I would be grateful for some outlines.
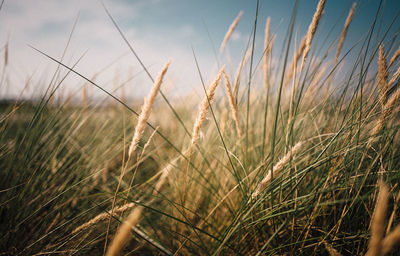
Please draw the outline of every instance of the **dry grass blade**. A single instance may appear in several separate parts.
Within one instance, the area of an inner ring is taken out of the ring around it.
[[[158,76],[149,94],[145,99],[144,106],[143,104],[142,110],[138,118],[138,122],[135,129],[135,132],[130,145],[128,154],[129,158],[134,151],[135,151],[142,136],[148,119],[150,115],[152,106],[154,102],[156,96],[159,90],[162,83],[163,78],[166,73],[168,68],[170,64],[169,60],[161,72]]]
[[[217,76],[214,80],[209,87],[207,94],[203,100],[200,106],[200,110],[198,115],[194,124],[191,142],[191,144],[189,148],[189,153],[190,153],[197,142],[200,134],[200,129],[205,121],[208,110],[213,99],[215,94],[215,91],[219,83],[222,74],[224,70],[224,67],[222,67],[219,72]]]
[[[128,162],[131,157],[132,153],[136,150],[138,143],[142,136],[148,119],[150,115],[152,106],[154,102],[156,96],[161,86],[163,78],[170,64],[169,60],[161,72],[158,76],[149,94],[145,99],[145,101],[142,107],[142,110],[138,118],[138,122],[136,126],[133,138],[129,148],[128,157]],[[121,173],[119,179],[112,203],[111,215],[113,215],[114,207],[116,202],[116,198],[126,170],[126,166],[122,168]],[[105,247],[106,249],[107,244],[109,228],[111,224],[111,218],[109,218],[109,221],[106,234]]]
[[[385,230],[385,221],[387,209],[388,199],[388,193],[389,195],[388,187],[382,182],[379,187],[379,192],[374,212],[372,217],[371,228],[371,237],[369,241],[368,247],[368,251],[366,255],[369,256],[381,255],[382,247],[382,243]]]
[[[221,44],[220,49],[220,53],[222,53],[233,32],[238,24],[243,14],[243,11],[240,11],[238,15],[232,23],[229,28]]]
[[[158,130],[159,126],[153,131],[153,132],[148,139],[141,152],[137,159],[137,163],[139,163],[143,157],[145,152],[147,148],[150,144],[152,140],[152,139]],[[130,182],[128,190],[128,194],[129,193],[132,187],[134,179],[135,179],[135,175],[133,175]],[[136,174],[139,167],[139,165],[136,165],[136,167],[134,173],[135,174]]]
[[[399,203],[400,197],[400,191],[399,191],[395,199],[393,209],[389,219],[386,231],[386,234],[389,234],[391,227],[392,227],[393,221],[395,217],[396,212],[398,203]]]
[[[73,230],[71,234],[74,234],[91,226],[101,221],[107,220],[110,216],[110,213],[106,212],[104,212],[91,219],[91,220],[81,225],[75,229]],[[133,203],[129,203],[117,208],[115,208],[111,216],[115,217],[120,213],[125,211],[135,206],[135,204]]]
[[[113,240],[110,245],[106,253],[106,256],[112,256],[119,255],[120,252],[125,244],[128,240],[131,233],[131,229],[139,222],[143,208],[142,206],[137,206],[139,207],[134,208],[131,212],[126,219],[118,229]]]
[[[385,237],[382,243],[382,255],[384,255],[390,252],[394,247],[400,243],[400,225],[398,225],[392,232]]]
[[[345,39],[347,34],[348,28],[352,19],[356,5],[356,2],[354,2],[351,9],[350,10],[346,19],[344,27],[341,33],[340,40],[338,45],[336,54],[335,59],[335,64],[336,64],[340,55],[341,50]]]
[[[318,4],[311,23],[310,23],[305,39],[305,46],[303,54],[302,65],[301,63],[300,73],[301,73],[304,67],[304,65],[308,55],[311,48],[311,44],[317,28],[320,20],[321,19],[325,3],[325,0],[320,0]]]
[[[59,211],[56,216],[50,224],[46,229],[45,233],[47,234],[54,226],[58,221],[61,215],[61,214]]]
[[[296,154],[304,143],[304,141],[301,141],[294,145],[285,156],[281,158],[281,159],[273,168],[273,174],[274,176],[282,169],[286,166],[292,157],[292,156]],[[252,196],[254,198],[256,197],[264,190],[271,179],[271,172],[272,171],[268,170],[266,177],[259,183],[257,187]]]
[[[236,125],[236,129],[239,136],[241,136],[240,126],[239,123],[239,119],[238,115],[237,106],[234,99],[230,83],[227,75],[225,71],[223,71],[223,74],[227,90],[228,97],[229,103],[231,110],[232,116],[234,120]]]

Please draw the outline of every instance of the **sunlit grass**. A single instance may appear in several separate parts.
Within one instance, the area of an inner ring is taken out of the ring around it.
[[[154,91],[142,110],[148,116],[140,117],[140,107],[109,91],[52,57],[41,53],[60,66],[41,101],[6,102],[1,106],[0,127],[0,253],[16,255],[43,255],[68,254],[91,255],[123,253],[137,255],[347,255],[395,253],[400,239],[397,212],[400,196],[398,184],[400,177],[398,102],[400,97],[396,38],[376,37],[373,23],[367,36],[347,49],[342,45],[352,18],[343,21],[345,32],[338,35],[338,40],[330,43],[329,51],[341,44],[337,51],[316,54],[312,37],[318,32],[318,21],[313,19],[304,40],[295,42],[295,6],[287,33],[281,61],[271,62],[274,53],[273,42],[276,35],[266,31],[263,59],[257,59],[250,45],[235,76],[228,76],[221,65],[208,83],[197,63],[195,50],[193,56],[203,87],[203,101],[196,102],[191,95],[184,96],[186,102],[178,103],[168,99],[162,89]],[[64,76],[79,75],[109,96],[105,102],[89,102],[85,90],[80,104],[67,97],[55,102],[53,95],[64,79],[60,70],[67,70]],[[324,0],[319,2],[314,18],[321,19]],[[360,52],[355,59],[346,58],[355,48]],[[390,42],[391,47],[383,47],[382,41]],[[114,24],[129,45],[114,19]],[[352,68],[344,71],[344,62]],[[133,138],[135,150],[129,150]],[[256,37],[255,28],[249,42]],[[262,24],[255,15],[255,24]],[[143,63],[130,45],[133,54]],[[226,48],[229,37],[223,43]]]

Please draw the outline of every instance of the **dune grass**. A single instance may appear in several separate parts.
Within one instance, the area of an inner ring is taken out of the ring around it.
[[[299,43],[295,37],[295,5],[280,61],[272,62],[274,40],[278,35],[271,32],[269,19],[266,25],[262,60],[254,54],[257,23],[261,24],[256,13],[251,39],[254,46],[247,48],[235,76],[228,76],[229,64],[215,72],[214,77],[207,82],[197,64],[204,92],[202,101],[191,100],[178,105],[159,90],[169,62],[165,67],[139,116],[140,106],[134,106],[125,98],[119,98],[76,70],[41,52],[46,57],[60,66],[47,92],[39,101],[4,102],[0,107],[0,255],[123,255],[385,255],[399,251],[399,240],[400,156],[399,121],[398,38],[387,38],[386,29],[380,37],[374,34],[375,21],[366,36],[348,48],[345,37],[357,8],[352,5],[342,31],[324,54],[318,51],[318,23],[323,15],[324,1],[320,0],[308,31]],[[104,92],[107,97],[104,102],[88,102],[86,90],[81,105],[67,97],[57,103],[52,97],[67,75],[77,75]],[[114,24],[153,82],[153,78],[114,20]],[[243,13],[239,13],[227,34],[232,34]],[[229,35],[222,42],[221,50],[229,47]],[[348,54],[356,49],[360,52],[354,59],[347,58]],[[383,13],[377,10],[377,19]],[[63,77],[61,69],[68,70]],[[198,63],[194,51],[194,64]]]

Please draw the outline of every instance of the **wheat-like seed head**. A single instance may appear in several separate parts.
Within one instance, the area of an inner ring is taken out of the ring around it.
[[[386,230],[386,235],[388,235],[390,230],[391,230],[392,225],[395,218],[395,216],[397,208],[400,198],[400,190],[395,198],[393,206],[392,213],[390,215],[388,223]]]
[[[110,217],[110,213],[108,213],[112,211],[107,211],[109,212],[105,212],[98,215],[87,222],[81,225],[72,231],[72,234],[74,234],[91,226],[101,221],[107,220]],[[117,208],[116,207],[113,211],[112,216],[115,217],[120,213],[135,206],[135,204],[133,203],[129,203]]]
[[[388,253],[392,250],[394,246],[399,244],[400,240],[400,225],[398,225],[394,230],[385,237],[382,243],[382,255],[384,255]]]
[[[379,96],[379,101],[381,105],[382,111],[380,117],[378,118],[374,127],[371,131],[371,137],[368,142],[368,148],[375,138],[378,133],[382,131],[386,120],[388,116],[389,116],[396,101],[400,96],[400,91],[396,90],[388,102],[388,88],[389,90],[388,76],[386,62],[386,58],[384,53],[384,49],[382,45],[379,46],[378,69],[378,74]]]
[[[320,0],[318,4],[311,23],[310,23],[305,39],[305,46],[303,54],[302,65],[301,63],[300,73],[302,72],[304,65],[308,55],[311,48],[311,44],[317,28],[320,20],[321,19],[325,3],[325,0]]]
[[[382,108],[382,112],[377,122],[377,123],[371,133],[374,136],[370,138],[370,141],[371,143],[375,136],[376,135],[383,129],[386,119],[390,116],[396,103],[400,98],[400,88],[397,88],[397,89],[387,101]]]
[[[368,250],[366,256],[381,255],[382,246],[382,242],[385,228],[385,221],[386,213],[387,209],[388,197],[389,192],[387,186],[382,182],[380,185],[379,192],[374,212],[372,217],[371,228],[371,237],[369,241]]]
[[[222,53],[233,32],[235,29],[243,14],[243,11],[240,11],[238,15],[232,23],[229,28],[221,44],[220,49],[220,53]]]
[[[125,244],[128,240],[131,233],[131,229],[139,222],[143,208],[142,206],[137,206],[139,207],[134,208],[131,212],[126,219],[118,229],[113,240],[107,250],[106,255],[107,256],[112,256],[119,255],[120,252]]]
[[[239,136],[241,136],[240,126],[239,123],[239,119],[238,115],[237,106],[234,99],[230,83],[227,75],[225,71],[223,71],[223,74],[227,90],[228,97],[229,103],[231,109],[232,117],[234,120],[236,125],[236,129]]]
[[[394,106],[395,106],[396,102],[398,102],[400,98],[400,87],[398,87],[389,99],[385,105],[384,109],[386,110],[385,115],[386,113],[386,116],[390,115]]]
[[[292,157],[292,156],[296,154],[304,143],[304,140],[300,142],[296,143],[289,151],[286,155],[282,157],[280,161],[273,167],[273,174],[274,176],[282,169],[286,166]],[[268,170],[266,177],[259,183],[257,187],[252,196],[254,198],[255,198],[264,190],[271,179],[271,172],[272,171]]]
[[[336,54],[335,59],[335,64],[336,66],[344,41],[347,34],[348,28],[352,19],[356,5],[356,2],[354,2],[351,9],[350,10],[346,19],[344,27],[341,33],[340,40],[338,45]]]
[[[200,106],[200,110],[198,115],[194,124],[190,148],[189,152],[189,154],[197,142],[200,134],[200,129],[206,118],[207,113],[215,94],[215,91],[219,83],[219,81],[224,70],[224,67],[222,67],[219,72],[217,76],[214,80],[210,85],[207,94],[203,100]]]
[[[383,45],[381,44],[379,47],[378,68],[378,78],[380,102],[382,107],[386,104],[387,100],[388,86],[389,88],[388,81],[388,74],[387,69],[386,58]]]
[[[133,152],[135,151],[142,136],[148,119],[150,115],[152,106],[155,100],[155,98],[157,94],[160,89],[164,76],[166,73],[170,64],[169,60],[161,72],[158,76],[149,94],[145,99],[145,101],[142,107],[142,110],[138,118],[138,122],[135,129],[134,136],[133,136],[131,144],[130,144],[128,156],[130,157]]]
[[[368,141],[368,146],[366,147],[370,147],[372,143],[375,139],[376,135],[383,129],[384,125],[384,120],[382,118],[378,118],[374,127],[371,131],[370,134],[371,136]]]
[[[390,68],[397,59],[400,55],[400,46],[393,55],[391,59],[390,60],[388,68],[389,66]]]
[[[387,86],[391,87],[389,86],[393,85],[400,76],[400,66],[399,66],[396,71],[393,75],[388,84],[390,84]]]

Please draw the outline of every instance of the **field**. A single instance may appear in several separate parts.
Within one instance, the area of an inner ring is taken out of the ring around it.
[[[137,99],[134,104],[127,98],[112,91],[108,91],[70,66],[41,52],[59,67],[45,94],[38,100],[3,100],[0,106],[0,255],[301,255],[396,255],[400,247],[400,219],[398,209],[400,197],[399,79],[400,73],[400,43],[397,36],[390,37],[385,32],[375,37],[373,23],[368,33],[351,47],[343,47],[356,5],[351,6],[346,19],[336,26],[343,28],[335,41],[328,42],[328,51],[320,52],[315,40],[326,1],[320,0],[305,35],[296,37],[294,12],[287,30],[285,44],[278,60],[273,58],[275,34],[270,29],[270,21],[254,20],[258,27],[257,33],[265,33],[264,45],[254,45],[255,28],[238,67],[228,63],[219,65],[211,80],[206,82],[199,67],[202,86],[202,100],[198,101],[194,94],[184,95],[185,101],[176,101],[163,94],[168,69],[174,62],[168,62],[156,76],[147,75],[155,84],[145,99]],[[86,87],[82,87],[82,99],[55,96],[65,76],[80,76],[90,86],[109,96],[106,101],[94,102],[87,99]],[[240,18],[240,13],[230,27],[219,50],[222,55]],[[264,48],[261,59],[254,56],[254,47]],[[7,66],[7,48],[4,48],[4,66]],[[347,56],[354,51],[358,51],[354,59]],[[124,33],[115,25],[123,38]],[[192,59],[197,63],[195,51]]]

